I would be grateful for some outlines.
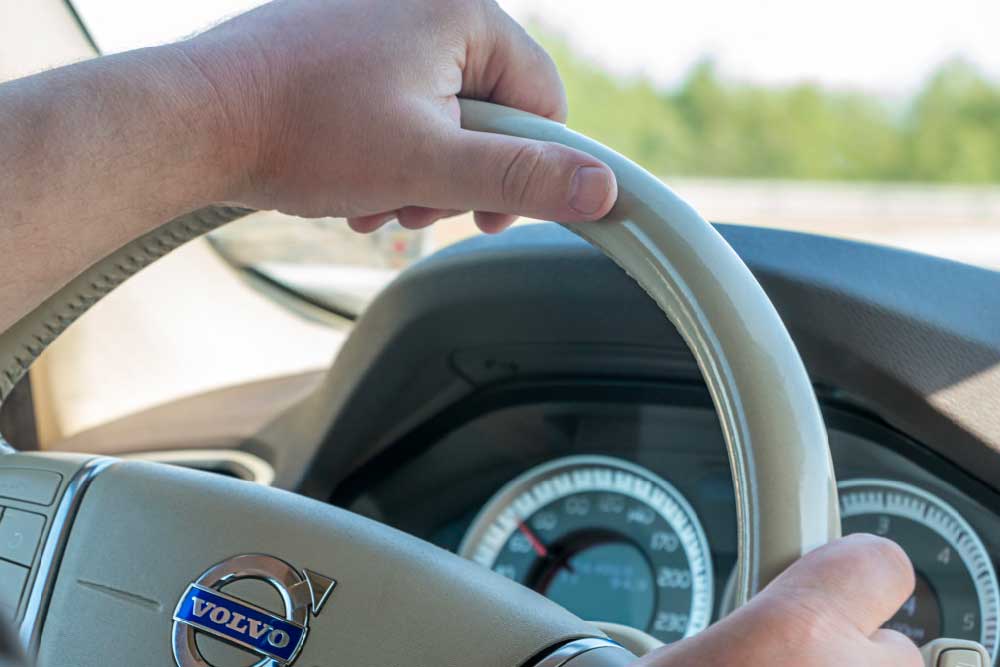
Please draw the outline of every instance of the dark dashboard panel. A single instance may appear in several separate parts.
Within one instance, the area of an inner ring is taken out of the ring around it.
[[[479,238],[458,244],[412,267],[384,291],[365,313],[315,396],[285,414],[260,436],[282,451],[296,450],[277,466],[282,480],[306,473],[296,488],[309,495],[325,498],[344,476],[441,412],[498,383],[543,378],[645,379],[659,381],[698,378],[698,369],[679,336],[648,296],[608,259],[569,232],[552,225],[528,225],[493,238]],[[776,230],[720,225],[719,230],[753,270],[787,324],[817,388],[836,388],[836,397],[858,405],[952,461],[986,485],[996,487],[1000,475],[1000,333],[1000,273],[894,249]]]
[[[718,613],[735,552],[732,492],[721,437],[696,364],[679,335],[647,295],[601,253],[556,226],[527,226],[494,238],[465,241],[406,270],[366,311],[319,388],[256,435],[283,455],[275,464],[283,484],[351,508],[452,548],[489,497],[513,477],[569,454],[598,454],[637,464],[676,487],[692,504],[710,542]],[[926,583],[896,622],[917,640],[940,632],[996,640],[998,610],[993,562],[1000,551],[1000,410],[1000,274],[930,257],[848,241],[762,229],[719,225],[719,230],[748,264],[785,320],[824,405],[833,456],[840,480],[868,480],[850,493],[853,526],[871,527],[914,544],[933,543],[931,522],[952,540],[920,555]],[[525,547],[511,530],[523,531],[513,514],[496,537],[493,552]],[[974,596],[966,593],[971,578],[985,582]],[[652,581],[684,581],[658,572]],[[628,585],[646,586],[641,575]]]
[[[689,502],[702,523],[712,549],[717,592],[720,596],[736,556],[736,532],[733,493],[726,452],[716,416],[702,391],[677,386],[666,390],[677,403],[669,404],[630,402],[627,397],[664,393],[664,389],[651,388],[582,386],[564,388],[570,399],[500,407],[466,423],[421,452],[397,460],[395,472],[377,481],[369,477],[364,484],[371,489],[353,502],[351,507],[455,552],[475,516],[495,492],[512,479],[531,468],[562,457],[591,454],[609,456],[639,464],[673,484]],[[618,403],[608,399],[609,391],[619,395]],[[559,394],[558,388],[547,386],[543,391]]]
[[[736,555],[736,519],[728,460],[718,422],[706,391],[698,382],[604,382],[592,381],[522,383],[496,388],[433,420],[346,479],[333,500],[455,552],[476,516],[496,492],[514,478],[535,467],[570,456],[589,455],[608,456],[639,465],[670,483],[689,502],[707,537],[714,576],[713,620],[729,604],[725,598]],[[1000,554],[1000,521],[996,494],[936,455],[874,417],[829,398],[824,405],[838,481],[879,480],[928,493],[956,511],[981,539],[992,565]],[[969,636],[978,639],[995,620],[996,600],[980,601],[956,580],[938,579],[914,600],[895,626],[919,638],[929,632],[938,634],[946,621],[954,635],[964,623],[970,623]],[[938,552],[919,555],[918,571],[933,570]],[[874,530],[889,518],[873,514],[868,530]],[[904,519],[892,518],[900,527]]]
[[[367,310],[316,392],[271,423],[257,438],[284,454],[275,465],[284,484],[369,515],[453,549],[485,502],[497,511],[485,554],[552,554],[560,544],[546,543],[534,516],[490,497],[511,479],[544,463],[549,470],[567,455],[595,454],[641,466],[686,497],[707,533],[718,615],[735,552],[732,488],[716,419],[694,360],[678,334],[647,295],[606,257],[564,229],[543,225],[518,228],[497,238],[480,238],[455,245],[405,271]],[[998,609],[994,565],[1000,546],[1000,410],[1000,274],[931,257],[842,240],[756,228],[718,226],[721,233],[754,272],[788,326],[823,403],[838,477],[857,484],[847,494],[850,526],[879,531],[912,547],[925,583],[893,622],[917,641],[941,632],[960,637],[980,637],[995,650]],[[623,580],[637,588],[687,582],[669,572],[640,572]],[[622,572],[588,553],[584,561],[593,571]],[[537,569],[501,566],[515,578]],[[587,498],[565,496],[577,511]],[[659,535],[659,544],[673,545],[672,535]]]

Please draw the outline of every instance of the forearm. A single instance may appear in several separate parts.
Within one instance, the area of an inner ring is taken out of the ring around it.
[[[213,202],[229,199],[242,189],[243,147],[236,144],[234,132],[210,84],[176,46],[138,51],[84,63],[0,85],[0,303],[0,332],[32,309],[59,286],[122,245],[174,217]]]
[[[570,222],[601,219],[611,208],[617,195],[613,172],[590,155],[555,144],[461,130],[459,95],[513,106],[559,120],[565,119],[566,98],[553,61],[491,0],[427,0],[403,3],[394,0],[286,0],[263,6],[183,43],[92,61],[0,86],[0,332],[6,329],[75,276],[126,243],[177,216],[212,203],[229,202],[312,217],[345,216],[356,230],[371,231],[395,216],[405,228],[419,228],[459,211],[474,210],[481,229],[495,232],[512,223],[514,214]]]

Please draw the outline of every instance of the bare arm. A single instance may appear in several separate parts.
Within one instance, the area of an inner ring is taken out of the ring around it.
[[[203,79],[169,49],[149,49],[84,63],[0,85],[0,247],[3,253],[0,263],[0,326],[3,330],[92,263],[160,223],[213,201],[224,200],[234,191],[233,176],[239,173],[235,151],[224,149],[226,124]]]
[[[405,227],[420,228],[454,212],[475,209],[482,229],[494,232],[510,224],[513,213],[567,221],[597,219],[609,210],[617,194],[611,171],[589,156],[563,147],[460,130],[458,95],[490,100],[564,120],[566,97],[552,60],[491,0],[400,1],[396,0],[288,0],[267,5],[186,42],[82,63],[0,86],[0,297],[0,331],[7,328],[64,283],[118,247],[174,217],[212,203],[229,202],[309,216],[345,216],[357,231],[370,231],[396,216]]]

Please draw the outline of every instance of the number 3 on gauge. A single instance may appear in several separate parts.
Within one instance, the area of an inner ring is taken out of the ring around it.
[[[991,556],[977,533],[955,508],[936,495],[907,483],[881,479],[856,479],[840,483],[840,499],[844,533],[872,532],[895,541],[907,552],[915,568],[915,589],[913,595],[885,625],[902,633],[920,645],[943,636],[979,641],[995,658],[999,644],[1000,594]]]

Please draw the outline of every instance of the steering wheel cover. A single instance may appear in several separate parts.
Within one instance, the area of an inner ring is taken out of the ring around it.
[[[27,315],[0,334],[0,405],[6,400],[17,383],[46,348],[67,328],[91,307],[136,273],[186,243],[228,223],[252,213],[252,209],[230,206],[214,206],[201,209],[175,219],[140,237],[89,268],[69,283],[59,289]]]
[[[468,129],[555,142],[585,151],[610,165],[619,180],[619,202],[604,221],[565,226],[601,249],[646,290],[676,327],[694,355],[713,398],[729,452],[736,498],[739,532],[739,563],[737,581],[737,605],[741,604],[803,554],[841,535],[836,485],[826,431],[808,375],[783,322],[754,276],[716,230],[667,186],[630,160],[558,123],[534,115],[486,103],[462,100],[462,123]]]

